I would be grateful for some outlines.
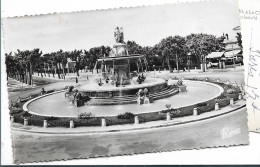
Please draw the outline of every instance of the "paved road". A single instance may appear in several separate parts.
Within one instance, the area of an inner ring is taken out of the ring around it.
[[[100,156],[129,154],[162,151],[169,151],[183,149],[202,148],[218,146],[224,146],[244,144],[248,144],[247,124],[240,124],[246,121],[246,112],[244,107],[244,109],[225,115],[198,122],[161,128],[140,130],[121,132],[110,132],[95,134],[60,135],[37,134],[24,132],[13,132],[12,134],[14,146],[14,159],[15,163],[20,163],[37,161],[46,161],[79,158],[86,158]]]

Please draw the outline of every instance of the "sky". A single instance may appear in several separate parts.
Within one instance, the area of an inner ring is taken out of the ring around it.
[[[39,48],[45,53],[59,50],[70,51],[76,49],[91,49],[89,48],[103,45],[112,47],[115,42],[114,37],[114,29],[118,26],[124,28],[124,37],[125,41],[132,40],[143,46],[152,46],[158,43],[165,37],[177,35],[185,36],[191,33],[207,33],[220,36],[224,33],[228,33],[231,38],[237,34],[231,29],[240,25],[238,11],[237,0],[215,0],[217,1],[188,3],[179,4],[154,6],[133,8],[128,8],[93,11],[43,15],[9,18],[5,19],[3,23],[4,41],[4,46],[5,52],[15,51],[18,49],[23,50]]]

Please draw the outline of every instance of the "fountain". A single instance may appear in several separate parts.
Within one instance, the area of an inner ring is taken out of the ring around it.
[[[184,80],[183,76],[178,81],[176,77],[167,81],[165,79],[154,77],[153,72],[149,75],[142,70],[137,72],[139,76],[133,75],[133,64],[140,65],[145,60],[145,56],[141,55],[129,55],[127,46],[123,40],[123,36],[122,29],[116,28],[115,35],[116,43],[113,47],[113,49],[108,57],[103,57],[98,59],[96,64],[100,64],[95,67],[101,68],[101,73],[94,76],[84,84],[75,86],[78,91],[72,91],[73,87],[70,87],[66,90],[61,90],[39,96],[28,101],[23,106],[23,110],[33,115],[37,115],[46,118],[46,117],[75,118],[77,119],[80,113],[81,117],[90,116],[85,112],[92,114],[96,117],[118,116],[120,114],[124,112],[130,112],[136,116],[137,114],[156,113],[160,113],[165,108],[165,104],[169,104],[173,108],[181,108],[206,102],[220,96],[224,91],[223,87],[207,81],[199,81],[196,77],[195,81],[191,80]],[[106,126],[105,122],[101,125]]]
[[[97,61],[95,67],[96,68],[100,67],[101,77],[97,83],[103,83],[101,84],[91,84],[83,85],[78,87],[79,92],[81,93],[84,98],[86,96],[92,99],[86,103],[89,105],[103,105],[122,104],[137,103],[137,98],[136,93],[141,89],[145,89],[149,90],[150,97],[145,97],[141,102],[147,104],[155,99],[159,99],[170,96],[177,93],[175,92],[179,90],[173,89],[168,87],[166,81],[163,79],[151,77],[151,78],[144,76],[144,70],[140,71],[138,69],[144,69],[139,67],[145,65],[144,62],[147,62],[144,55],[138,54],[129,54],[128,51],[127,45],[124,41],[124,37],[123,28],[116,27],[114,34],[115,42],[111,51],[108,57],[100,57]],[[131,67],[136,64],[138,70],[139,76],[135,76]],[[104,82],[100,81],[104,79]]]

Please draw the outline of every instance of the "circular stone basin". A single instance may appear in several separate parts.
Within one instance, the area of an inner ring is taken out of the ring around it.
[[[177,108],[191,105],[207,101],[214,98],[218,96],[224,91],[222,87],[218,85],[211,83],[207,82],[195,81],[184,80],[183,84],[187,85],[187,92],[182,92],[176,95],[166,98],[154,101],[153,103],[141,105],[137,104],[112,105],[108,106],[92,106],[86,105],[79,107],[75,107],[69,99],[64,97],[64,92],[60,92],[33,99],[25,104],[24,109],[28,109],[29,113],[36,115],[46,116],[61,117],[77,117],[78,114],[82,113],[91,112],[95,116],[99,117],[104,116],[116,116],[121,113],[130,112],[136,114],[152,112],[156,112],[165,109],[165,104],[171,104],[171,108]]]
[[[165,80],[160,78],[146,78],[146,80],[141,84],[137,83],[137,77],[135,77],[131,80],[131,84],[129,85],[124,85],[117,87],[114,86],[109,83],[103,83],[102,87],[101,85],[100,87],[96,82],[96,80],[94,80],[88,84],[77,87],[77,89],[81,92],[83,96],[96,97],[110,97],[111,94],[113,94],[113,96],[117,96],[134,95],[138,92],[139,89],[148,88],[151,94],[152,93],[159,92],[164,89],[167,85]]]

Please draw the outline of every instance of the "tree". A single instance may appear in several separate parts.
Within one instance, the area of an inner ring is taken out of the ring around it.
[[[50,77],[50,73],[54,74],[53,75],[53,79],[55,76],[55,70],[56,66],[55,65],[55,61],[54,56],[55,58],[55,52],[51,52],[53,53],[47,53],[43,55],[44,59],[44,63],[48,66],[48,73]]]
[[[172,69],[170,64],[170,60],[172,53],[171,55],[170,47],[170,43],[167,43],[165,47],[164,45],[162,52],[162,55],[166,61],[168,65],[169,71],[172,72]]]
[[[242,37],[240,32],[238,32],[236,36],[238,44],[242,49]]]
[[[188,48],[189,52],[191,52],[196,58],[202,65],[203,72],[205,72],[205,62],[206,64],[205,56],[214,51],[216,51],[220,49],[220,44],[216,37],[212,35],[204,34],[200,33],[202,34],[192,34],[187,36],[186,39],[186,44]]]
[[[61,74],[61,65],[63,58],[63,50],[59,49],[61,50],[58,51],[51,54],[54,56],[54,66],[55,64],[57,75],[58,73],[58,78],[61,79],[60,72]]]
[[[27,82],[30,85],[32,85],[32,76],[34,67],[37,66],[39,59],[42,54],[42,52],[38,49],[29,50],[21,51],[18,48],[17,53],[14,54],[18,57],[19,61],[20,59],[20,64],[25,64],[26,73],[25,71],[26,79],[26,84]],[[29,75],[27,78],[27,74]],[[29,81],[27,81],[28,80],[29,78]]]
[[[63,76],[65,80],[66,72],[65,71],[66,65],[68,62],[68,60],[67,60],[70,54],[70,52],[66,51],[67,52],[63,52],[61,55],[61,60],[62,58],[61,62],[63,71]]]
[[[15,65],[16,64],[13,56],[12,57],[12,52],[8,53],[10,54],[6,53],[5,54],[5,61],[6,67],[7,79],[8,81],[9,76],[13,74],[14,73],[14,69]]]
[[[175,35],[177,36],[170,36],[161,40],[161,42],[156,46],[154,47],[158,47],[158,55],[161,55],[163,59],[168,65],[170,72],[172,72],[171,60],[175,59],[177,71],[179,71],[179,56],[186,54],[185,53],[185,42],[186,42],[184,37],[179,36]],[[163,63],[164,66],[164,61]]]
[[[82,50],[75,50],[70,53],[69,58],[71,58],[71,60],[76,61],[75,69],[76,69],[77,76],[79,76],[80,62],[79,64],[80,60],[80,55],[82,54]]]
[[[130,54],[143,54],[144,52],[143,48],[141,47],[143,46],[141,46],[134,41],[127,41],[127,46],[129,55]]]

